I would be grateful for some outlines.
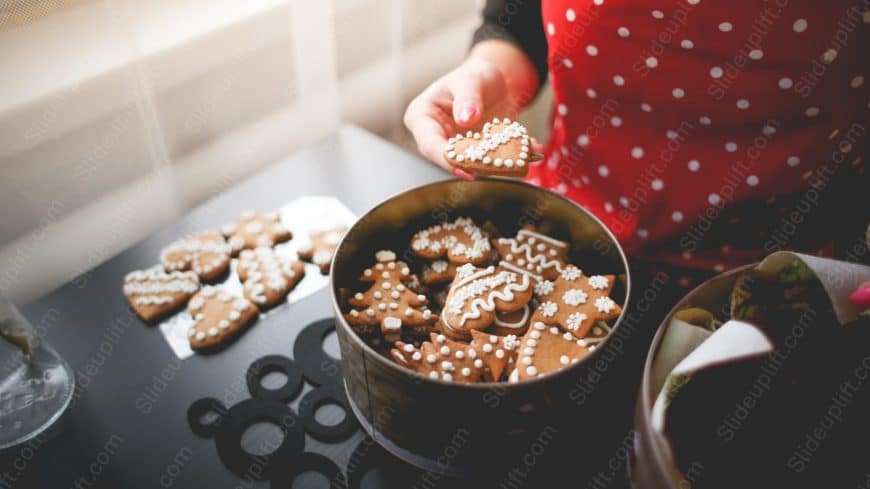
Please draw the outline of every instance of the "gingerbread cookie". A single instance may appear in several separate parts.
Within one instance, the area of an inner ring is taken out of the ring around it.
[[[568,332],[564,332],[555,326],[548,326],[541,322],[533,322],[533,325],[522,339],[519,348],[516,369],[511,376],[511,382],[532,379],[564,368],[578,361],[589,353],[589,349],[583,344],[583,340],[578,340]]]
[[[202,280],[213,280],[225,274],[229,267],[231,250],[224,238],[219,233],[212,231],[202,233],[183,238],[172,243],[161,252],[160,259],[162,265],[166,272],[193,270]]]
[[[429,342],[425,342],[418,348],[400,341],[396,342],[396,348],[391,350],[391,356],[397,363],[432,379],[438,379],[449,382],[466,383],[477,383],[483,376],[486,369],[485,363],[474,346],[467,344],[453,341],[440,334],[431,333]]]
[[[489,382],[496,382],[500,380],[507,367],[515,361],[519,342],[518,337],[514,335],[500,336],[481,332],[476,330],[472,330],[471,335],[473,339],[471,346],[478,351],[478,357],[482,359],[486,368],[483,375],[483,380]]]
[[[327,274],[329,271],[335,251],[348,228],[343,227],[333,229],[312,233],[310,243],[299,249],[298,254],[303,260],[310,261],[319,267],[322,273]]]
[[[206,286],[190,300],[187,308],[194,320],[194,324],[188,331],[188,336],[191,348],[195,350],[209,349],[230,340],[257,317],[258,313],[257,307],[245,298],[235,295],[219,287]]]
[[[365,270],[360,281],[373,284],[367,291],[356,294],[347,301],[354,308],[344,316],[349,324],[363,334],[369,334],[374,326],[379,326],[381,333],[390,341],[396,340],[404,332],[415,334],[428,332],[437,318],[427,307],[428,303],[426,296],[411,290],[408,285],[413,279],[409,269],[403,262],[398,262],[394,252],[385,250],[376,253],[376,265]]]
[[[510,312],[497,312],[492,324],[486,330],[487,332],[502,336],[511,335],[522,336],[528,329],[531,317],[531,306],[528,304],[519,310]]]
[[[279,220],[278,212],[272,212],[264,214],[258,214],[252,211],[247,211],[242,213],[236,222],[224,225],[220,231],[226,236],[234,256],[243,249],[252,249],[258,247],[271,247],[278,243],[292,239],[292,234]]]
[[[528,228],[519,230],[515,238],[502,238],[493,240],[493,244],[501,257],[500,266],[519,272],[530,274],[534,279],[539,281],[543,279],[553,280],[557,277],[565,265],[569,248],[568,243],[555,239]]]
[[[532,317],[532,323],[541,322],[549,326],[557,325],[580,339],[585,338],[592,327],[600,321],[604,321],[618,317],[622,309],[608,296],[614,284],[614,276],[594,275],[586,278],[576,266],[568,265],[562,271],[559,277],[553,282],[545,280],[537,285],[538,299],[542,302]]]
[[[429,260],[435,260],[446,257],[449,263],[460,264],[472,263],[480,264],[491,258],[491,246],[486,234],[468,218],[459,218],[452,222],[445,222],[420,231],[414,235],[411,241],[411,249],[420,256]]]
[[[176,271],[167,273],[158,267],[146,270],[132,272],[126,275],[123,290],[128,301],[135,312],[145,321],[149,321],[165,315],[185,303],[200,287],[199,277],[192,271]]]
[[[467,131],[465,135],[459,134],[448,140],[444,154],[446,161],[452,166],[469,173],[513,177],[524,177],[528,172],[530,162],[542,159],[541,155],[531,153],[530,139],[524,126],[507,118],[501,119],[496,118],[489,122],[485,123],[480,132]]]
[[[497,312],[512,312],[523,308],[532,298],[533,284],[528,275],[493,266],[479,270],[469,263],[459,268],[441,315],[441,320],[444,331],[454,338],[469,338],[471,330],[483,329],[492,324]]]
[[[244,296],[261,307],[272,306],[284,298],[298,283],[304,277],[304,264],[299,261],[286,260],[278,256],[272,247],[259,247],[252,250],[248,249],[244,250],[240,253],[237,268],[238,275],[243,284]]]
[[[429,264],[423,266],[421,283],[428,285],[440,284],[452,281],[455,276],[458,265],[447,261],[448,260],[437,260]]]

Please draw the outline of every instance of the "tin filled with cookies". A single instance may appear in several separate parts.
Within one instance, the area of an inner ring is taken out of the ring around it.
[[[588,398],[596,394],[579,388],[592,373],[591,367],[617,338],[627,303],[630,279],[626,258],[617,240],[596,217],[575,203],[554,192],[513,180],[483,178],[470,182],[454,180],[425,185],[390,198],[367,213],[348,232],[336,252],[330,275],[345,384],[352,411],[372,438],[397,457],[434,473],[468,476],[498,470],[499,464],[529,448],[529,439],[576,429],[584,415],[599,416],[603,411],[590,412]]]

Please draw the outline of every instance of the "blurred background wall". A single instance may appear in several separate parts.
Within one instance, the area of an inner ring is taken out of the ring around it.
[[[334,131],[341,123],[354,123],[414,151],[410,136],[400,122],[405,106],[418,91],[462,60],[478,20],[479,3],[468,0],[101,0],[6,0],[0,3],[0,172],[0,292],[22,304],[101,263],[247,175]],[[550,96],[544,93],[524,116],[533,134],[544,136]]]

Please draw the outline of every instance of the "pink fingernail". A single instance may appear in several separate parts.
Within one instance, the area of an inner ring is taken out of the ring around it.
[[[460,122],[468,122],[474,117],[477,112],[477,108],[472,105],[468,105],[461,109],[459,116]]]
[[[849,300],[854,304],[861,306],[870,306],[870,287],[864,287],[855,291],[850,295]]]
[[[454,175],[461,179],[468,181],[472,181],[476,178],[473,175],[466,172],[462,170],[457,168],[458,169],[454,169]]]

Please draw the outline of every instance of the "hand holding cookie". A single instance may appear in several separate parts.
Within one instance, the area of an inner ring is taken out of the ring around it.
[[[495,118],[490,122],[486,122],[480,131],[468,131],[464,134],[458,134],[448,139],[445,149],[445,159],[452,166],[467,173],[520,178],[525,177],[528,172],[530,163],[541,160],[543,156],[532,151],[531,140],[524,126],[507,118]]]

